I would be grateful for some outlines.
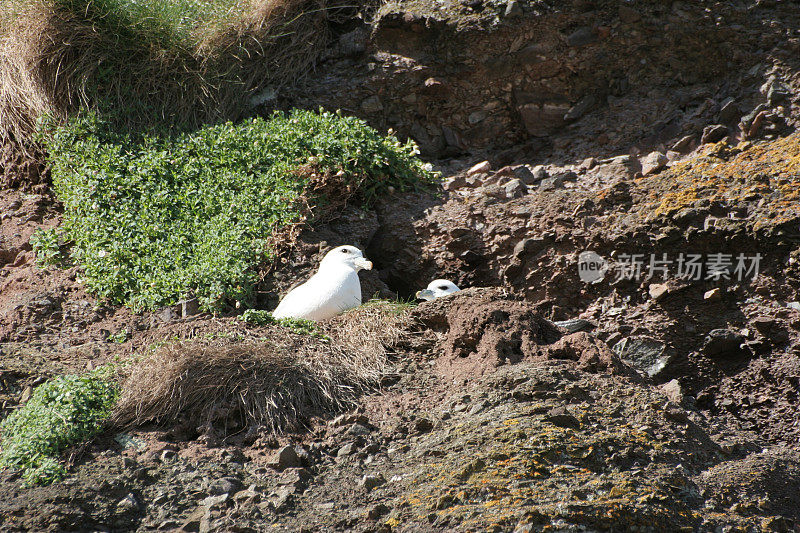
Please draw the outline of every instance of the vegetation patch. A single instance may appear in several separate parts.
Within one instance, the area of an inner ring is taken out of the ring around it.
[[[277,327],[265,329],[261,338],[244,342],[240,339],[223,337],[169,343],[159,346],[133,367],[122,388],[122,394],[112,419],[115,424],[124,427],[155,423],[167,426],[179,422],[194,427],[206,427],[229,434],[237,433],[248,427],[261,427],[274,433],[301,430],[314,416],[323,416],[351,406],[359,394],[377,388],[388,364],[390,350],[401,340],[408,315],[389,311],[384,306],[361,306],[316,326],[323,335],[287,335],[285,329]]]
[[[269,325],[279,325],[287,328],[298,334],[313,335],[318,335],[319,333],[315,322],[311,320],[293,318],[289,317],[277,319],[267,310],[248,309],[243,313],[241,318],[247,323],[260,326]]]
[[[46,113],[64,119],[82,108],[101,109],[121,128],[179,127],[191,129],[210,122],[237,119],[250,107],[252,98],[268,87],[274,91],[302,79],[325,50],[331,36],[330,23],[346,21],[359,10],[352,3],[335,0],[283,0],[248,2],[229,0],[3,0],[0,9],[0,141],[27,141],[37,118]]]
[[[117,400],[118,387],[99,370],[82,376],[70,375],[56,377],[37,387],[26,404],[10,414],[0,425],[0,468],[12,468],[21,470],[26,484],[47,484],[60,479],[66,475],[66,470],[59,460],[59,455],[69,447],[94,436],[99,432]]]
[[[261,118],[206,127],[194,132],[153,136],[116,133],[108,123],[92,114],[76,118],[63,127],[45,122],[40,137],[49,154],[54,189],[64,205],[63,235],[72,242],[72,257],[83,267],[85,284],[100,297],[141,310],[172,304],[185,297],[197,297],[203,309],[217,309],[234,300],[248,302],[258,275],[258,268],[274,255],[275,233],[307,220],[313,222],[336,212],[354,194],[366,204],[390,189],[407,190],[433,181],[433,175],[416,156],[416,146],[376,132],[359,119],[326,112],[295,111],[291,114],[275,113],[268,121]]]

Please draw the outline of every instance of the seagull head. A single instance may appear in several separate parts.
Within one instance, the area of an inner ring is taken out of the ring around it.
[[[454,283],[448,280],[440,279],[431,282],[426,289],[417,292],[416,295],[417,299],[432,300],[461,290]]]
[[[320,270],[329,266],[338,266],[342,265],[347,266],[353,269],[357,272],[362,269],[368,270],[372,269],[372,263],[364,257],[362,251],[353,246],[347,245],[335,248],[328,252],[320,263]]]

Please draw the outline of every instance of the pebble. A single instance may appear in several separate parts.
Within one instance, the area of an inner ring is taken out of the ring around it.
[[[483,161],[471,167],[466,173],[467,176],[474,176],[478,174],[483,174],[491,172],[491,164],[487,161]]]
[[[720,288],[714,288],[704,293],[704,300],[709,301],[718,301],[722,299],[722,293]]]
[[[385,481],[384,477],[380,474],[375,475],[367,474],[362,477],[358,482],[358,486],[364,488],[367,492],[371,491],[379,486],[383,485]]]
[[[653,151],[645,157],[641,159],[642,175],[647,176],[653,174],[665,168],[669,160],[666,155],[657,151]]]
[[[719,125],[710,125],[704,128],[703,133],[701,139],[701,144],[714,143],[721,141],[724,137],[728,135],[728,129],[726,126],[717,124]]]
[[[703,352],[707,355],[714,357],[734,354],[741,351],[741,345],[745,339],[738,333],[725,329],[714,329],[706,336],[703,348]]]
[[[233,494],[242,489],[243,485],[241,481],[237,478],[228,476],[229,477],[223,477],[213,481],[209,487],[209,494],[216,495]]]
[[[510,199],[517,198],[524,196],[528,192],[527,187],[520,179],[513,179],[506,183],[503,187],[504,192],[506,198]]]
[[[301,461],[294,448],[287,445],[280,449],[277,453],[271,464],[272,467],[280,471],[284,470],[286,468],[297,467],[301,467]]]
[[[669,293],[669,286],[665,283],[660,284],[651,284],[648,289],[650,297],[657,301],[663,298],[667,294]]]
[[[136,510],[140,507],[136,497],[133,493],[129,493],[117,503],[117,508],[118,512],[123,513]]]

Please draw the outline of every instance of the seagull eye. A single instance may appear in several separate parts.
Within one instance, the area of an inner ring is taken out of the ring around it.
[[[437,287],[441,290],[447,290],[448,288],[448,286],[444,285]]]
[[[345,249],[342,249],[341,252],[344,253],[349,253],[349,250]]]

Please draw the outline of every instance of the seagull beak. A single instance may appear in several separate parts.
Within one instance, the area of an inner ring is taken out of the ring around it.
[[[358,258],[354,260],[354,264],[360,269],[369,270],[371,270],[373,266],[372,262],[364,258]]]
[[[432,291],[428,289],[424,289],[417,292],[416,295],[417,298],[429,301],[435,299],[435,295],[434,295],[433,291]]]

